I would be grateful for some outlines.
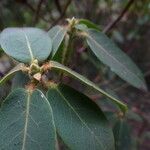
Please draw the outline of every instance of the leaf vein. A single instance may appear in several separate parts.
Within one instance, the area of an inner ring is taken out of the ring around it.
[[[88,128],[88,126],[84,121],[79,115],[69,102],[67,100],[64,96],[65,95],[61,95],[63,94],[59,91],[60,90],[56,88],[56,89],[60,95],[64,100],[66,103],[72,110],[82,123],[89,131],[91,134],[92,135],[94,136],[96,140],[104,149],[105,150],[105,147],[94,133],[90,128],[89,126]]]
[[[127,71],[139,80],[140,79],[141,81],[141,78],[135,74],[128,68],[122,63],[120,63],[120,61],[108,53],[103,46],[102,46],[95,40],[89,35],[88,34],[88,38],[93,41],[96,45],[102,49],[104,53],[107,53],[105,54],[109,56],[118,63],[121,65],[119,66],[121,66],[127,70],[129,70]]]

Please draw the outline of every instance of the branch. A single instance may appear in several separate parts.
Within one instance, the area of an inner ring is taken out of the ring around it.
[[[112,22],[105,27],[107,28],[104,28],[103,32],[106,33],[110,31],[122,18],[124,16],[131,6],[133,4],[134,0],[129,0],[125,7],[117,18]]]
[[[39,17],[41,8],[43,2],[45,1],[43,0],[39,0],[39,2],[37,6],[37,8],[35,12],[35,17],[33,23],[34,24],[36,24],[38,22],[40,15]]]
[[[26,1],[25,4],[32,12],[36,12],[35,8]],[[48,23],[51,22],[39,14],[39,17],[44,21]]]
[[[56,7],[60,14],[62,13],[62,8],[61,8],[59,0],[54,0]]]
[[[57,24],[62,18],[63,20],[63,18],[65,15],[68,8],[71,3],[72,0],[68,0],[64,7],[64,8],[61,14],[57,20],[55,20],[49,28],[48,30],[53,26]]]
[[[31,11],[35,12],[36,10],[35,11],[34,7],[31,6],[33,5],[30,5],[26,0],[25,4]]]

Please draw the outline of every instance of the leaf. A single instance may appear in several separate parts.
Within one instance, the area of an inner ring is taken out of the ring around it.
[[[11,78],[11,76],[12,76],[17,72],[23,70],[24,66],[25,65],[21,63],[16,66],[5,75],[0,81],[0,85],[4,84],[7,80]]]
[[[98,32],[94,30],[88,30],[87,37],[87,42],[91,49],[97,57],[100,60],[111,68],[111,70],[117,74],[126,81],[130,83],[132,85],[140,89],[146,90],[147,89],[146,86],[144,79],[144,77],[140,70],[138,68],[127,55],[118,48],[107,36],[100,32]]]
[[[126,115],[126,117],[129,121],[130,120],[142,123],[143,121],[143,119],[141,115],[131,110],[129,110]]]
[[[131,130],[130,126],[126,120],[125,121],[126,117],[125,119],[119,117],[118,114],[108,111],[105,111],[104,113],[110,124],[113,128],[113,130],[115,141],[115,150],[133,150],[133,143],[132,139],[133,140],[131,136]]]
[[[96,102],[98,106],[103,107],[107,110],[107,109],[110,110],[114,111],[118,111],[118,106],[116,105],[114,105],[113,101],[109,101],[108,102],[107,97],[100,97],[100,98],[96,100]],[[116,94],[115,92],[108,88],[104,88],[107,93],[114,97],[114,98],[119,99],[119,98]]]
[[[76,24],[75,27],[77,30],[86,31],[88,30],[88,27],[84,24]]]
[[[53,58],[56,53],[64,38],[66,34],[67,30],[61,26],[57,25],[58,26],[55,26],[51,29],[48,31],[48,34],[52,40],[52,56]]]
[[[114,127],[113,132],[114,132],[115,142],[115,149],[118,150],[131,150],[132,140],[130,135],[130,131],[129,126],[124,120],[119,120]]]
[[[101,89],[95,84],[83,76],[67,67],[59,63],[54,61],[50,61],[50,65],[52,69],[57,69],[62,71],[72,76],[80,81],[86,85],[87,85],[92,88],[96,90],[105,96],[112,100],[113,100],[114,103],[117,104],[120,109],[125,113],[127,110],[127,106],[117,99],[113,97],[112,96]]]
[[[119,119],[118,114],[115,113],[111,111],[104,111],[104,113],[106,117],[109,122],[109,124],[112,126],[110,127],[114,127],[114,126]]]
[[[97,26],[97,25],[90,21],[86,19],[79,19],[79,23],[77,24],[83,24],[87,26],[89,28],[94,29],[98,31],[102,30],[100,29],[101,28]]]
[[[3,101],[7,96],[10,92],[10,85],[11,84],[7,83],[3,85],[0,85],[0,107],[1,105],[1,104]]]
[[[14,91],[6,98],[6,99],[2,106],[1,110],[0,111],[0,142],[1,150],[7,149],[8,150],[13,150],[11,149],[18,150],[53,150],[55,149],[56,135],[54,126],[54,122],[51,108],[49,103],[46,98],[41,91],[37,90],[31,93],[30,92],[25,90],[26,89],[18,89]]]
[[[29,83],[30,79],[27,74],[26,74],[22,72],[17,72],[14,77],[12,81],[11,89],[14,90],[12,89],[18,88],[22,88],[26,86],[24,85],[27,85]]]
[[[48,90],[47,96],[53,110],[55,123],[57,130],[58,134],[60,135],[62,139],[67,145],[71,150],[113,150],[114,148],[114,141],[112,131],[110,127],[108,122],[103,113],[94,102],[92,102],[89,98],[73,89],[65,85],[56,85],[48,89]]]
[[[19,61],[26,63],[30,63],[35,59],[37,59],[39,61],[43,61],[49,56],[52,47],[51,40],[47,33],[40,29],[36,28],[7,28],[1,32],[0,39],[0,44],[4,51],[9,55]]]
[[[3,52],[3,50],[1,48],[0,46],[0,57]]]
[[[55,55],[52,59],[53,60],[58,62],[62,62],[63,56],[62,58],[63,54],[63,51],[65,46],[64,41],[63,41],[59,47]]]

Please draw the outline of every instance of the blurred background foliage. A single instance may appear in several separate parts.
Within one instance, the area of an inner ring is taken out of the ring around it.
[[[104,32],[114,40],[124,52],[128,54],[144,73],[148,88],[150,89],[150,41],[149,43],[150,35],[150,0],[0,0],[0,31],[7,27],[25,27],[30,26],[43,28],[46,31],[56,24],[65,25],[65,18],[75,17],[78,18],[85,18],[90,20],[97,24],[101,29]],[[101,106],[105,110],[109,120],[114,128],[114,134],[116,141],[116,150],[149,150],[150,148],[150,109],[150,93],[141,91],[130,86],[118,77],[108,68],[102,64],[89,52],[87,47],[83,45],[82,41],[80,39],[76,41],[74,47],[75,51],[69,64],[70,67],[86,76],[90,79],[109,92],[123,100],[129,107],[129,111],[127,114],[125,119],[117,119],[119,115],[118,113],[112,104],[107,102],[104,98],[90,91],[75,81],[67,78],[65,78],[65,82],[69,82],[74,87],[78,88],[79,91],[83,91]],[[8,57],[4,55],[0,49],[1,60],[0,58],[0,78],[12,67],[13,63]],[[2,100],[10,89],[9,86],[12,82],[8,82],[6,86],[0,87],[0,97]],[[113,115],[110,111],[115,112]]]

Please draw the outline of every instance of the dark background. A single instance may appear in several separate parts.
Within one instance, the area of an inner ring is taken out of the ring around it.
[[[0,0],[0,31],[7,27],[24,27],[28,26],[39,27],[47,31],[56,24],[64,25],[66,18],[85,18],[90,20],[97,24],[108,36],[112,38],[123,51],[128,54],[144,73],[148,88],[150,88],[150,0]],[[122,148],[118,148],[118,150],[150,150],[150,128],[149,124],[150,120],[150,92],[143,92],[133,87],[126,83],[117,76],[107,67],[100,63],[88,50],[88,48],[82,46],[80,39],[74,46],[75,51],[69,64],[69,66],[73,69],[83,74],[103,88],[107,90],[121,99],[129,105],[129,111],[126,118],[127,123],[125,127],[123,127],[122,134],[123,138],[120,140],[123,140]],[[82,91],[87,94],[100,105],[102,106],[103,110],[114,111],[112,104],[106,104],[103,97],[94,93],[77,82],[66,78],[65,80],[74,87],[78,87],[78,91]],[[0,76],[2,77],[11,67],[12,61],[1,52],[0,65]],[[10,81],[6,86],[0,89],[0,96],[1,98],[5,97],[11,83]]]

